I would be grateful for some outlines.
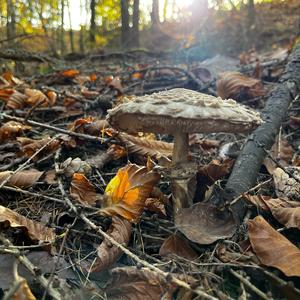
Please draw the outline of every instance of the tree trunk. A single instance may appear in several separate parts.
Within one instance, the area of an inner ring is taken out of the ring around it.
[[[159,0],[153,0],[152,4],[151,21],[153,29],[157,29],[158,26],[160,21],[159,20]]]
[[[12,39],[14,38],[16,34],[16,30],[15,28],[16,23],[15,16],[16,18],[15,12],[15,8],[13,0],[7,0],[7,35],[7,39],[11,40]]]
[[[121,41],[122,47],[126,48],[129,46],[130,42],[129,38],[130,38],[129,16],[129,0],[120,0],[121,2],[121,19],[122,23],[121,36]]]
[[[96,12],[95,8],[96,4],[96,0],[91,0],[90,5],[91,14],[90,25],[90,41],[93,45],[96,41],[96,27],[95,18]]]
[[[64,33],[65,35],[64,26],[64,10],[65,4],[64,0],[61,0],[61,22],[60,39],[60,47],[61,55],[64,55],[65,51],[65,40]]]
[[[67,4],[69,20],[69,28],[70,26],[69,32],[70,42],[71,52],[74,53],[75,51],[74,39],[74,35],[72,27],[72,23],[70,7],[69,2],[69,0],[67,0]]]
[[[164,1],[163,14],[163,21],[166,22],[167,18],[167,10],[169,2],[170,1],[166,0]]]
[[[255,9],[254,0],[248,0],[248,4],[247,7],[248,11],[247,18],[247,22],[246,26],[247,30],[246,29],[247,35],[247,42],[246,46],[248,49],[254,46],[255,40]]]
[[[133,35],[132,39],[132,43],[133,47],[139,48],[139,0],[134,0],[133,7],[133,22],[132,35]]]

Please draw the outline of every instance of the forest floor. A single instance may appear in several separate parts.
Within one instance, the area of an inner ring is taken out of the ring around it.
[[[229,57],[224,52],[204,60],[190,59],[188,52],[155,54],[145,50],[88,55],[78,60],[49,60],[42,55],[35,56],[37,62],[16,63],[23,71],[23,76],[4,71],[0,78],[0,220],[0,298],[7,299],[280,299],[300,299],[300,293],[300,221],[300,110],[299,95],[300,83],[299,77],[300,47],[291,36],[270,49],[257,51],[253,49]],[[229,133],[189,134],[189,162],[193,162],[195,174],[186,192],[192,194],[189,200],[193,205],[173,214],[174,178],[170,175],[172,164],[173,139],[171,135],[142,132],[131,134],[117,130],[106,119],[108,110],[146,94],[161,92],[177,88],[182,88],[232,99],[262,114],[265,125],[280,119],[280,126],[275,126],[273,146],[259,145],[265,154],[252,184],[222,205],[223,194],[243,157],[243,146],[251,143],[264,125],[259,126],[254,135]],[[293,84],[286,99],[288,110],[271,117],[271,122],[265,107],[271,107],[277,92]],[[235,203],[243,203],[245,208],[239,218],[233,218]]]

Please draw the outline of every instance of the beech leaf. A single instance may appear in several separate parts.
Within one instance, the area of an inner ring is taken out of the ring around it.
[[[26,188],[30,187],[36,183],[44,173],[37,170],[26,170],[24,171],[20,171],[14,174],[13,173],[12,171],[6,171],[0,172],[0,184],[4,181],[10,176],[12,177],[9,180],[6,184],[6,185],[13,186],[21,188]]]
[[[128,165],[118,170],[116,176],[110,181],[105,190],[104,201],[100,212],[104,214],[112,216],[115,215],[119,215],[131,221],[137,220],[140,216],[144,209],[146,200],[149,196],[154,186],[160,179],[160,175],[153,171],[148,171],[146,167],[141,167],[134,164],[128,164]]]
[[[122,255],[122,251],[117,247],[112,245],[108,240],[104,239],[104,240],[97,249],[98,256],[95,262],[92,267],[91,272],[97,272],[105,270],[113,265],[118,259]],[[129,221],[123,218],[115,215],[112,219],[112,223],[110,227],[107,232],[107,234],[120,244],[124,245],[128,245],[130,239],[131,233],[131,229],[132,225]]]
[[[53,241],[55,238],[55,234],[53,230],[53,229],[47,227],[41,223],[27,218],[14,211],[11,210],[3,206],[0,206],[0,222],[3,223],[8,223],[10,227],[16,227],[25,228],[28,233],[29,237],[34,241],[38,241],[49,242]]]
[[[72,179],[70,190],[70,193],[73,198],[84,205],[88,205],[89,206],[95,204],[95,203],[97,199],[96,190],[95,188],[82,173],[74,173]]]
[[[258,216],[252,220],[248,220],[248,224],[249,238],[253,249],[255,253],[261,262],[265,265],[277,268],[283,272],[287,276],[300,276],[300,250],[294,245],[286,238],[269,225],[262,216]]]
[[[211,205],[207,203],[197,203],[192,206],[188,208],[181,209],[175,217],[175,224],[178,229],[190,240],[197,243],[202,244],[211,244],[217,240],[227,238],[233,235],[234,231],[235,233],[236,226],[235,222],[232,216],[229,212],[223,211],[218,210],[217,207]]]

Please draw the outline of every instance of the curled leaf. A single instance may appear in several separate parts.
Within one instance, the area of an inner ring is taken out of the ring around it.
[[[296,228],[300,229],[300,202],[298,207],[285,207],[271,208],[272,215],[282,224],[288,228]]]
[[[96,192],[95,188],[88,180],[83,174],[78,173],[74,173],[72,179],[70,191],[71,196],[77,201],[83,204],[84,205],[91,205],[95,204],[97,198],[96,196]]]
[[[1,89],[0,92],[0,99],[5,101],[6,103],[6,108],[11,109],[18,109],[22,108],[26,105],[26,101],[28,97],[25,95],[16,90],[12,89]]]
[[[97,249],[98,256],[95,262],[92,267],[91,272],[97,272],[105,270],[113,265],[118,259],[121,256],[122,252],[118,247],[112,245],[108,240],[104,239],[104,240]],[[124,245],[128,245],[130,239],[131,233],[131,229],[132,225],[129,221],[121,217],[117,216],[112,216],[112,223],[107,232],[107,234],[120,244]]]
[[[140,155],[145,157],[149,156],[157,159],[161,157],[167,157],[171,158],[173,149],[173,143],[168,143],[160,141],[153,140],[145,138],[141,138],[137,137],[121,132],[116,135],[116,139],[117,139],[125,145],[128,152],[130,154]]]
[[[249,98],[253,98],[265,95],[266,92],[260,80],[249,77],[242,74],[238,72],[226,72],[221,74],[217,82],[217,92],[219,96],[223,99],[227,99],[231,98],[237,100],[242,99],[245,97]]]
[[[14,211],[11,210],[3,206],[0,206],[0,222],[3,223],[8,223],[10,227],[18,227],[23,228],[27,231],[30,238],[34,241],[50,242],[54,240],[55,238],[55,234],[53,230],[53,229],[47,227],[41,223],[27,218]]]
[[[4,181],[9,177],[10,177],[9,181],[5,185],[13,186],[21,188],[26,188],[30,187],[36,183],[39,180],[43,173],[37,170],[26,170],[24,171],[20,171],[14,174],[13,173],[12,171],[8,171],[0,172],[0,184]]]
[[[253,249],[255,253],[258,257],[261,262],[265,265],[275,267],[282,271],[286,276],[300,276],[300,250],[281,234],[271,227],[265,220],[262,216],[258,216],[254,219],[248,221],[249,238]]]
[[[27,88],[26,90],[25,88],[25,94],[27,97],[27,99],[25,101],[27,105],[34,106],[40,104],[43,106],[51,106],[55,104],[56,99],[56,95],[54,92],[50,91],[48,91],[48,93],[49,97],[44,94],[44,93],[40,91],[35,89],[31,89]]]
[[[60,147],[61,142],[58,140],[54,140],[50,142],[51,138],[50,137],[46,137],[42,139],[38,140],[22,137],[16,138],[21,145],[21,147],[22,151],[25,156],[30,157],[36,152],[47,144],[48,144],[36,157],[36,159],[44,156],[54,152]]]
[[[146,167],[141,167],[134,164],[128,164],[128,165],[118,170],[116,176],[110,181],[105,190],[104,203],[100,212],[111,216],[114,215],[119,215],[129,220],[137,220],[140,216],[144,208],[146,199],[149,197],[154,185],[158,182],[160,175],[153,171],[148,171]]]
[[[31,128],[31,126],[25,125],[22,124],[14,121],[10,121],[5,123],[0,127],[0,142],[4,142],[8,140],[12,140],[16,138],[17,136],[21,135],[26,131],[30,130]]]
[[[18,278],[21,282],[21,283],[19,287],[11,299],[14,300],[36,300],[35,296],[32,293],[25,278],[20,277]]]
[[[206,203],[197,203],[192,206],[188,208],[181,209],[175,217],[175,224],[178,229],[190,240],[197,243],[202,244],[211,244],[217,240],[227,238],[233,235],[236,228],[236,225],[232,216],[229,212],[221,211],[216,207]]]
[[[160,248],[159,253],[160,256],[166,256],[171,257],[175,255],[175,256],[179,256],[185,258],[189,260],[194,260],[198,256],[197,254],[185,240],[181,238],[174,234],[174,235],[169,236],[163,243]]]

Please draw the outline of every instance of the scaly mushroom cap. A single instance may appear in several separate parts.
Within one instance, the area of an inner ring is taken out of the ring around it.
[[[233,99],[225,100],[191,90],[180,88],[175,89],[138,97],[134,100],[120,105],[108,111],[108,121],[114,128],[128,132],[149,132],[173,134],[179,131],[189,133],[200,133],[223,132],[242,133],[249,132],[256,128],[262,121],[259,114],[243,105],[238,104]]]

